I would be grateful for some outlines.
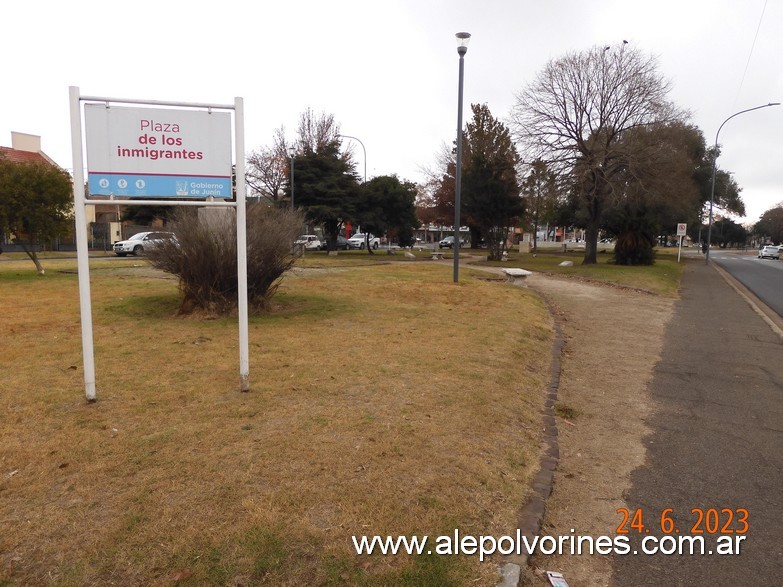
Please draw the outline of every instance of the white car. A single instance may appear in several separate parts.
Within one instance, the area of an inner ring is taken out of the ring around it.
[[[318,250],[321,246],[321,242],[318,236],[314,235],[309,235],[300,235],[297,239],[294,244],[298,246],[302,247],[306,250]]]
[[[116,255],[120,257],[124,257],[129,254],[136,256],[143,255],[145,250],[153,248],[161,243],[176,238],[173,232],[150,231],[138,233],[123,241],[118,241],[113,244],[113,249]]]
[[[348,239],[348,247],[352,249],[364,249],[366,242],[366,235],[362,233],[356,233]],[[378,249],[380,245],[380,238],[376,237],[369,233],[369,246],[373,249]]]
[[[758,258],[764,259],[765,258],[776,259],[780,259],[780,254],[778,246],[772,245],[766,245],[759,249]]]

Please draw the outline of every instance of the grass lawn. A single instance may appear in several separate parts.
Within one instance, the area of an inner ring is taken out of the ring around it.
[[[672,297],[677,295],[680,280],[685,263],[694,260],[685,257],[677,264],[676,248],[673,253],[657,251],[655,264],[648,267],[622,266],[611,264],[612,256],[610,252],[602,252],[598,254],[598,263],[594,265],[581,265],[585,252],[571,250],[567,253],[545,251],[537,254],[510,252],[508,260],[503,262],[483,262],[479,264],[496,266],[519,267],[533,271],[599,282],[648,291],[660,295]],[[559,266],[564,261],[572,261],[572,266]]]
[[[451,282],[451,267],[430,263],[387,263],[389,255],[308,255],[280,287],[272,313],[250,318],[251,393],[239,393],[236,319],[208,320],[178,317],[177,281],[154,271],[141,259],[90,260],[98,401],[89,405],[84,399],[77,279],[74,259],[46,259],[44,277],[26,260],[0,262],[0,355],[3,415],[0,427],[0,583],[27,585],[250,585],[493,585],[494,565],[480,565],[476,556],[357,556],[350,538],[355,535],[417,535],[512,534],[539,457],[540,411],[548,382],[552,328],[547,311],[535,294],[464,269],[458,286]]]
[[[662,248],[656,250],[656,263],[648,268],[613,265],[611,251],[599,251],[597,265],[582,265],[584,250],[569,249],[567,253],[545,250],[534,255],[527,253],[521,254],[516,250],[509,251],[508,260],[501,262],[486,262],[487,249],[461,249],[460,259],[468,259],[477,266],[518,267],[542,273],[627,287],[669,297],[676,296],[685,263],[699,259],[703,261],[703,257],[695,257],[682,254],[681,263],[677,263],[677,248]],[[325,252],[307,253],[299,264],[304,267],[328,267],[384,264],[400,260],[404,252],[398,251],[396,255],[388,255],[385,250],[381,250],[370,256],[366,251],[342,251],[336,256],[329,257]],[[432,250],[412,251],[417,260],[430,260]],[[453,260],[453,251],[445,248],[442,252],[446,261]],[[564,261],[571,261],[574,265],[564,267],[559,265]]]

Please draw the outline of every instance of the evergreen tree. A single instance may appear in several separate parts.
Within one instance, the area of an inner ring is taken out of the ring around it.
[[[355,219],[361,226],[364,233],[372,233],[378,236],[382,234],[397,233],[400,246],[409,246],[413,233],[413,229],[419,225],[416,215],[415,202],[417,191],[415,184],[408,182],[402,182],[395,176],[377,176],[361,186],[356,207]],[[368,253],[373,253],[372,248],[367,246]]]
[[[754,233],[770,239],[776,243],[783,243],[783,202],[777,206],[766,211],[761,217],[754,228]]]
[[[703,187],[699,182],[705,150],[703,135],[696,127],[676,122],[667,124],[654,124],[628,130],[618,145],[625,153],[617,162],[618,170],[611,181],[612,196],[607,202],[602,228],[617,236],[614,253],[615,263],[625,265],[652,264],[658,235],[674,228],[678,222],[694,223],[701,204],[700,196]]]
[[[35,251],[35,245],[42,244],[68,231],[71,225],[73,193],[71,176],[63,170],[51,165],[12,162],[0,157],[0,230],[11,232],[33,262],[39,274],[45,273]]]
[[[351,162],[340,155],[338,138],[320,146],[319,150],[314,150],[308,145],[304,145],[304,151],[294,157],[294,186],[296,207],[305,209],[307,220],[323,225],[325,234],[331,243],[335,243],[340,230],[345,220],[354,218],[359,191],[358,177]]]
[[[518,156],[507,128],[493,116],[487,106],[474,104],[472,121],[467,124],[463,147],[466,164],[463,171],[462,194],[465,214],[469,222],[479,228],[487,243],[490,260],[500,260],[505,249],[509,231],[524,212],[524,203],[520,196],[520,188],[517,178],[516,168]],[[460,227],[454,227],[456,233]]]

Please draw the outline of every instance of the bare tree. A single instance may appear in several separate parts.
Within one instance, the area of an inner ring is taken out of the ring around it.
[[[251,152],[247,159],[247,171],[246,176],[252,195],[265,199],[276,204],[280,200],[283,189],[290,180],[290,163],[285,138],[284,127],[281,127],[274,132],[272,147],[262,147]]]
[[[546,163],[539,159],[533,162],[529,172],[522,185],[522,193],[527,201],[527,214],[532,224],[533,241],[532,252],[537,252],[537,237],[539,227],[542,221],[548,222],[553,217],[558,198],[558,192],[555,174],[548,170]]]
[[[656,59],[624,44],[620,48],[598,47],[551,61],[530,85],[517,95],[511,115],[511,124],[515,137],[531,161],[540,158],[561,175],[570,175],[579,202],[586,212],[586,242],[584,264],[597,263],[597,245],[601,221],[613,189],[612,179],[623,170],[627,155],[622,139],[624,133],[637,127],[674,120],[680,116],[667,99],[669,85],[658,72]]]
[[[438,227],[437,241],[442,238],[443,228],[452,226],[454,222],[455,181],[456,169],[456,148],[448,146],[444,141],[436,155],[434,167],[420,167],[420,171],[425,177],[425,181],[419,187],[419,196],[417,200],[417,214],[422,223],[426,225],[434,225]]]
[[[298,140],[297,152],[302,153],[319,153],[324,151],[333,143],[340,143],[340,126],[335,120],[333,115],[323,112],[318,116],[310,107],[300,115],[297,132]]]
[[[419,195],[417,199],[417,214],[421,222],[426,226],[436,225],[438,233],[434,238],[440,241],[444,226],[452,226],[454,219],[455,178],[456,165],[455,158],[453,154],[444,143],[436,158],[435,168],[419,168],[425,176],[425,182],[419,185]]]

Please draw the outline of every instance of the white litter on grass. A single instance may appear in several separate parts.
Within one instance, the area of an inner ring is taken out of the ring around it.
[[[569,587],[569,586],[562,574],[558,572],[547,571],[546,574],[548,580],[553,587]]]

